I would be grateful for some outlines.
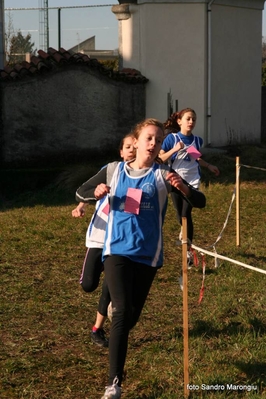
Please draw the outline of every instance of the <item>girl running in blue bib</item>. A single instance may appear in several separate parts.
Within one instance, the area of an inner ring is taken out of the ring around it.
[[[92,217],[86,233],[86,244],[87,250],[82,269],[80,280],[80,284],[84,291],[89,293],[94,291],[98,287],[101,274],[104,268],[102,260],[102,253],[104,242],[106,224],[108,217],[109,207],[108,198],[105,197],[96,202],[95,211]],[[107,315],[110,298],[109,291],[105,280],[104,278],[95,322],[91,330],[91,338],[92,342],[99,346],[108,347],[108,339],[107,339],[103,328]],[[128,133],[121,141],[119,148],[120,156],[125,162],[135,157],[135,151],[133,147],[133,137],[132,133]],[[85,203],[81,202],[79,204],[72,212],[72,217],[84,217],[85,213]],[[93,200],[95,200],[93,195]]]
[[[168,134],[164,139],[160,153],[160,157],[164,163],[168,160],[168,163],[180,176],[196,189],[199,189],[201,176],[201,172],[200,167],[204,167],[208,169],[217,176],[220,174],[219,169],[215,166],[203,160],[199,151],[203,144],[203,139],[200,137],[193,134],[193,130],[196,124],[197,117],[195,111],[190,108],[185,108],[179,112],[175,112],[167,121],[166,125],[168,130]],[[175,193],[171,193],[172,200],[177,213],[177,219],[182,226],[182,218],[186,216],[187,222],[187,236],[192,244],[194,230],[192,218],[192,208],[191,204]],[[188,252],[188,267],[192,263],[191,254],[192,253]],[[179,239],[182,240],[182,233],[180,233]]]
[[[157,271],[163,264],[163,236],[162,231],[167,205],[168,193],[174,191],[193,206],[203,208],[206,202],[204,194],[188,185],[178,174],[165,165],[161,165],[156,162],[164,136],[163,124],[155,119],[147,119],[137,124],[133,131],[136,154],[136,159],[126,162],[117,162],[109,164],[81,186],[77,191],[77,200],[85,202],[93,195],[98,200],[108,195],[110,207],[103,251],[104,268],[107,283],[111,298],[113,312],[109,343],[109,383],[101,399],[119,399],[121,395],[121,385],[128,344],[128,337],[130,329],[137,323]]]

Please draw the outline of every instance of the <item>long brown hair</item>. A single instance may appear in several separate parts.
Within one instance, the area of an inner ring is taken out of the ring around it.
[[[179,131],[180,129],[179,124],[178,126],[177,120],[178,112],[174,112],[176,113],[172,113],[164,123],[164,128],[173,131]]]
[[[180,127],[178,123],[178,119],[181,119],[185,113],[190,112],[192,112],[195,116],[196,118],[196,112],[191,108],[185,108],[178,112],[176,112],[170,115],[166,121],[164,123],[164,127],[166,131],[171,132],[178,132],[180,131]]]

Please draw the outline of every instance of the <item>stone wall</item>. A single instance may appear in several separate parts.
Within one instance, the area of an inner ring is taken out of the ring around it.
[[[115,75],[110,77],[110,73],[104,73],[98,68],[92,68],[85,64],[75,63],[59,68],[54,68],[43,73],[30,74],[24,78],[21,74],[9,73],[14,77],[6,79],[0,78],[0,163],[5,166],[23,166],[31,165],[50,166],[81,161],[110,152],[115,153],[122,137],[139,121],[145,118],[145,92],[147,79],[134,77],[135,85],[127,76],[123,81]],[[261,118],[261,140],[266,143],[266,87],[262,87]]]
[[[262,142],[266,143],[266,86],[262,86],[262,90],[261,107],[261,138]]]
[[[70,163],[77,160],[87,159],[97,153],[101,154],[105,151],[115,151],[122,137],[129,132],[135,123],[145,118],[145,83],[131,84],[126,78],[125,81],[112,79],[107,75],[102,74],[97,68],[89,68],[85,65],[74,64],[67,67],[25,78],[5,81],[0,80],[1,100],[1,130],[0,134],[1,146],[1,160],[4,165],[13,165],[42,164],[64,162]]]

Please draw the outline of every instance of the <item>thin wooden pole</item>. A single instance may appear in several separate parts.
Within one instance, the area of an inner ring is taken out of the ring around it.
[[[182,249],[182,263],[183,285],[183,337],[184,353],[183,351],[184,359],[184,397],[187,398],[189,397],[189,393],[188,386],[189,382],[188,359],[188,286],[187,263],[187,219],[183,217],[182,220],[182,242],[183,240]]]
[[[240,169],[240,158],[238,157],[236,157],[236,246],[240,246],[240,181],[239,183],[240,179],[239,177],[240,175],[239,171]]]

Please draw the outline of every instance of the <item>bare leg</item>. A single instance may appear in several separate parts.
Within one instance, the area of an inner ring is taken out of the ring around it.
[[[103,328],[104,323],[106,319],[106,316],[101,315],[97,310],[97,313],[96,320],[94,325],[97,329],[101,328],[99,329]]]

